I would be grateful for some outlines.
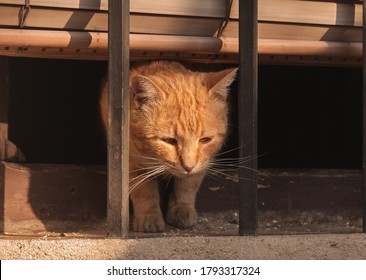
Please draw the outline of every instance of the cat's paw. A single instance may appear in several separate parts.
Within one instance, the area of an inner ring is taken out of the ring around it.
[[[169,207],[166,218],[168,224],[181,228],[189,228],[194,226],[197,222],[198,215],[195,209],[191,207],[180,206],[174,206],[170,208]]]
[[[133,224],[133,229],[134,231],[143,232],[160,232],[164,231],[165,225],[165,223],[162,217],[161,213],[148,213],[150,214],[139,215],[135,216]]]

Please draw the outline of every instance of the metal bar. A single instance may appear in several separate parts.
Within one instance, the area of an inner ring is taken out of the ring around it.
[[[8,124],[8,110],[9,80],[9,58],[5,57],[0,57],[0,233],[4,233],[4,227],[5,213],[4,209],[5,203],[4,196],[5,198],[5,183],[4,166],[1,162],[7,159]]]
[[[7,156],[7,152],[8,130],[8,102],[9,80],[9,58],[5,57],[0,57],[0,161],[6,160]]]
[[[363,3],[363,74],[362,78],[363,86],[362,100],[363,99],[362,106],[363,122],[362,129],[363,141],[362,139],[363,145],[363,232],[366,233],[366,48],[365,50],[366,42],[366,1],[364,0]]]
[[[111,0],[109,3],[109,37],[108,41],[109,45],[109,112],[108,147],[108,189],[107,212],[107,228],[108,236],[125,237],[128,235],[129,225],[129,107],[129,17],[130,5],[129,0]]]
[[[239,98],[238,107],[239,117],[239,133],[240,157],[254,156],[254,160],[247,162],[245,166],[239,169],[240,198],[239,215],[239,235],[256,235],[258,226],[257,201],[257,162],[256,158],[257,154],[257,72],[258,58],[257,54],[258,46],[257,31],[258,5],[257,0],[247,0],[245,1],[239,1],[239,61],[240,65],[239,78]]]

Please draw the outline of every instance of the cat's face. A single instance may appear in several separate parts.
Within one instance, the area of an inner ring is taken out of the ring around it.
[[[190,72],[180,73],[167,77],[155,75],[146,76],[138,75],[131,79],[131,88],[134,97],[132,101],[131,126],[132,140],[139,153],[145,155],[146,159],[135,157],[134,161],[146,161],[152,165],[161,166],[166,171],[177,177],[181,177],[204,172],[210,161],[220,149],[227,133],[227,122],[228,108],[226,100],[228,87],[234,78],[236,70],[232,69],[216,73],[196,73]]]

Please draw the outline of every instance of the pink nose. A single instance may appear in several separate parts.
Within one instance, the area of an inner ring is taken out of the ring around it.
[[[183,164],[182,163],[182,167],[185,168],[183,169],[189,173],[194,169],[194,166],[190,166]]]

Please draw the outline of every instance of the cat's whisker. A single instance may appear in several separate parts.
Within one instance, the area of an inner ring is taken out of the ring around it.
[[[250,161],[259,157],[255,156],[252,156],[250,157],[242,158],[240,159],[236,158],[232,158],[216,159],[212,161],[213,163],[222,164],[242,164]]]
[[[226,154],[240,149],[241,148],[245,147],[247,145],[241,145],[241,146],[228,150],[226,150],[215,155],[218,156],[224,155]]]
[[[130,154],[130,157],[135,157],[143,159],[150,160],[158,162],[161,161],[157,158],[144,155],[136,154]]]
[[[160,167],[160,164],[159,166],[154,165],[154,166],[138,167],[130,171],[130,173],[138,172],[142,172],[149,171],[156,169],[158,167]]]
[[[159,166],[159,167],[144,173],[134,178],[130,181],[130,186],[129,193],[130,193],[140,186],[142,183],[150,181],[156,178],[165,172],[165,167],[163,166]]]
[[[223,176],[226,178],[237,181],[240,180],[253,181],[252,179],[248,179],[248,178],[241,177],[226,173],[221,169],[214,168],[210,167],[208,167],[207,170],[207,175],[213,175],[216,177],[214,178],[225,179],[221,177]]]
[[[212,168],[218,169],[224,171],[223,167],[231,167],[231,169],[225,169],[227,170],[234,171],[239,169],[240,168],[246,169],[250,171],[254,172],[268,179],[272,180],[272,178],[264,173],[256,169],[243,165],[245,163],[257,158],[256,156],[246,158],[242,159],[223,159],[215,160],[209,163],[208,165],[211,169]]]
[[[142,173],[135,177],[130,180],[130,184],[131,183],[140,179],[141,178],[143,178],[150,175],[151,174],[156,172],[157,171],[162,169],[163,168],[165,167],[161,166],[155,166],[154,168],[150,169],[147,171]]]

